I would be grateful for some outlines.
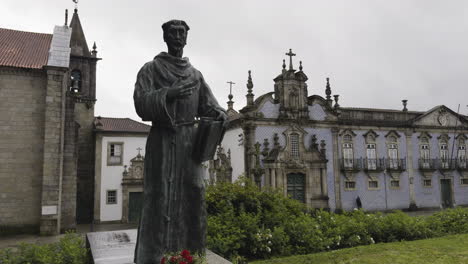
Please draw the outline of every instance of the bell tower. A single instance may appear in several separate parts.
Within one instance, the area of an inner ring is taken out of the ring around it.
[[[280,103],[279,118],[284,119],[303,119],[308,118],[307,95],[307,86],[306,82],[308,78],[302,70],[302,61],[300,61],[299,71],[297,71],[293,68],[292,57],[297,55],[290,50],[286,55],[290,57],[289,62],[289,69],[286,69],[286,63],[283,59],[283,69],[281,74],[277,76],[274,80],[275,101]]]
[[[96,65],[100,58],[97,58],[97,48],[95,42],[90,52],[85,36],[78,13],[77,6],[74,11],[70,25],[72,32],[70,43],[71,52],[70,59],[70,75],[69,82],[67,110],[73,117],[74,124],[69,125],[75,127],[76,144],[77,148],[77,170],[76,213],[77,223],[89,223],[92,221],[93,199],[94,175],[94,142],[93,135],[94,105],[96,101]]]

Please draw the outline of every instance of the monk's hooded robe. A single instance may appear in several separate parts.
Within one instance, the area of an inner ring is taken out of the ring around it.
[[[152,121],[152,127],[146,143],[143,202],[135,253],[135,263],[140,264],[159,263],[164,253],[179,251],[185,249],[204,253],[205,247],[206,225],[205,190],[201,164],[193,159],[192,151],[197,129],[194,125],[194,117],[217,117],[216,109],[224,111],[217,102],[200,72],[192,66],[187,58],[178,58],[163,52],[142,67],[138,74],[134,92],[134,102],[137,114],[145,121]],[[174,82],[181,78],[188,82],[198,79],[198,84],[191,95],[185,98],[168,101],[166,97],[168,90]]]

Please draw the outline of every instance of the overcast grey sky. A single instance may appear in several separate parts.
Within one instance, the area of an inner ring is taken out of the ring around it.
[[[162,38],[161,24],[173,18],[185,20],[191,28],[184,54],[203,74],[218,100],[225,108],[229,90],[227,81],[234,81],[234,107],[238,109],[245,105],[247,70],[252,70],[255,97],[274,90],[272,79],[281,72],[282,60],[286,58],[285,54],[290,47],[297,55],[293,61],[296,69],[299,59],[303,61],[304,71],[308,76],[309,93],[324,96],[325,78],[330,76],[333,94],[340,94],[340,104],[344,106],[401,109],[401,99],[409,99],[408,109],[425,111],[436,105],[443,104],[455,110],[461,103],[461,113],[468,115],[468,1],[460,0],[345,0],[309,1],[238,0],[234,1],[214,0],[170,0],[166,1],[144,0],[80,0],[78,10],[89,46],[96,40],[98,48],[98,56],[103,58],[98,65],[96,115],[115,117],[129,117],[139,120],[134,110],[132,97],[135,78],[140,67],[166,48]],[[52,33],[54,25],[64,24],[64,8],[73,13],[74,3],[70,0],[1,0],[0,5],[0,27],[37,32]]]

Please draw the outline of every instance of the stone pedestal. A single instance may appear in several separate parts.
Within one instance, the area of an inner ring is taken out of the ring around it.
[[[134,253],[136,244],[137,233],[137,229],[130,229],[128,230],[124,230],[88,233],[86,236],[86,244],[89,251],[89,263],[94,264],[133,264]],[[231,263],[207,249],[206,255],[208,264],[229,264]]]

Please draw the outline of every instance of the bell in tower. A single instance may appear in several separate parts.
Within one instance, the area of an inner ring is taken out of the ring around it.
[[[302,62],[300,62],[299,71],[297,71],[293,68],[292,57],[297,55],[290,50],[286,55],[290,57],[289,62],[289,69],[286,69],[286,64],[284,59],[283,62],[283,69],[281,74],[274,79],[275,85],[274,84],[275,94],[275,101],[280,102],[279,118],[286,119],[304,119],[308,118],[307,93],[307,86],[306,82],[308,78],[302,70]]]

